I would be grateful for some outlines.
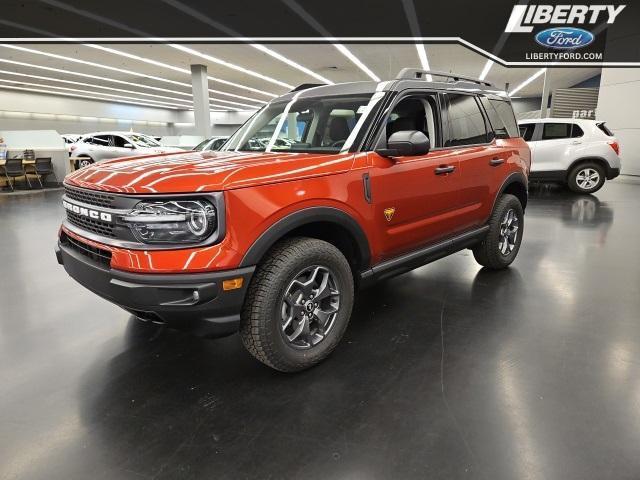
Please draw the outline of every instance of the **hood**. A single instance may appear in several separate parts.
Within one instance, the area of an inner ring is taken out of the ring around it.
[[[76,171],[66,177],[65,183],[85,188],[114,192],[147,194],[160,193],[185,193],[226,190],[264,184],[287,181],[347,171],[352,167],[354,153],[335,154],[239,152],[228,151],[218,152],[183,152],[179,154],[172,154],[122,158],[94,164]]]

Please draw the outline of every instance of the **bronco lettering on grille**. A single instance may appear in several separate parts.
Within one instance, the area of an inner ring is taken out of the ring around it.
[[[67,210],[71,211],[75,213],[92,219],[99,220],[106,222],[112,222],[112,215],[109,213],[83,207],[63,200],[63,207]]]

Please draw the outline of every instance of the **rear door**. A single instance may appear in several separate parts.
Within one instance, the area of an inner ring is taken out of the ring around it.
[[[571,152],[575,146],[579,145],[583,142],[581,138],[584,134],[580,127],[571,123],[565,122],[543,122],[534,135],[534,139],[531,143],[534,147],[532,150],[533,156],[531,170],[538,172],[563,171],[568,168],[572,160]]]
[[[481,105],[478,95],[458,93],[443,93],[444,145],[459,162],[459,175],[457,181],[458,224],[456,230],[465,230],[483,224],[492,206],[492,185],[496,169],[502,169],[508,155],[504,150],[496,145],[495,136]]]

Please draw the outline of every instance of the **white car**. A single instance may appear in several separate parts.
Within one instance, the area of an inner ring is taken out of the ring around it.
[[[545,119],[527,119],[519,122],[520,135],[528,142],[531,150],[531,164],[530,181],[559,182],[566,184],[571,190],[581,193],[592,193],[600,189],[606,181],[619,176],[621,166],[619,142],[602,121],[564,118],[547,118]]]
[[[143,155],[171,153],[176,152],[185,152],[181,148],[163,147],[153,137],[143,134],[128,132],[96,132],[84,135],[75,143],[71,147],[72,156],[79,158],[77,167],[81,168],[96,162],[114,158]]]
[[[81,135],[73,134],[62,134],[61,136],[65,143],[65,148],[67,149],[67,153],[71,156],[71,145],[73,145],[77,140],[81,138]]]

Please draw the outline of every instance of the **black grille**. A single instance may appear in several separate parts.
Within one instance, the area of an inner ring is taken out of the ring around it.
[[[110,266],[111,258],[111,252],[103,249],[97,248],[75,239],[67,235],[63,232],[61,236],[61,240],[62,244],[67,246],[71,249],[84,255],[96,262],[100,263],[107,266]]]
[[[85,230],[107,237],[115,238],[114,226],[110,223],[95,219],[90,218],[76,213],[70,210],[67,210],[67,218],[70,223]]]
[[[65,186],[65,194],[71,199],[88,204],[101,207],[112,208],[114,200],[114,195],[93,191],[79,189],[71,187]]]

